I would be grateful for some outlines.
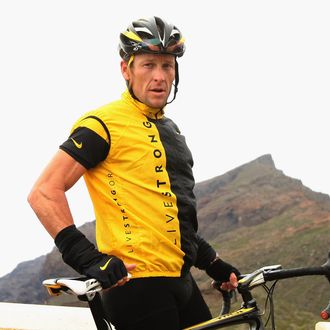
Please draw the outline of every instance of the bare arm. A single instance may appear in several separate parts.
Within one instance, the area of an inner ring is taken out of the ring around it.
[[[36,182],[31,191],[28,197],[28,202],[47,231],[54,238],[62,229],[71,225],[74,223],[65,192],[71,188],[86,171],[84,167],[63,151],[59,150],[55,155]]]
[[[126,272],[135,268],[136,264],[124,264],[122,260],[112,256],[99,252],[91,242],[75,227],[73,219],[68,203],[65,192],[73,186],[86,171],[83,166],[62,150],[59,150],[38,179],[28,197],[28,201],[40,221],[51,236],[55,239],[55,243],[62,255],[63,260],[74,269],[80,273],[99,280],[105,289],[114,285],[124,285],[129,279]],[[105,269],[103,265],[107,265]]]

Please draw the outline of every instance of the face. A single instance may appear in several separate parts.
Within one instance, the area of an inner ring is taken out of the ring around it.
[[[135,56],[133,61],[128,67],[127,62],[123,61],[121,63],[121,68],[124,79],[129,81],[129,85],[131,86],[136,97],[143,103],[154,108],[162,108],[166,103],[170,93],[172,84],[175,78],[175,57],[172,55],[140,54]]]

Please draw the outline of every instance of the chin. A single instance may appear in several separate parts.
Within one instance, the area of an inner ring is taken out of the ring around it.
[[[159,108],[163,108],[166,104],[166,99],[165,101],[161,101],[149,102],[148,104],[150,107],[158,109]]]

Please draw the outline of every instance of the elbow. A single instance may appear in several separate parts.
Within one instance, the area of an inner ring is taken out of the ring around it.
[[[43,208],[45,201],[50,200],[50,196],[49,198],[50,193],[46,188],[39,185],[35,185],[32,189],[27,198],[27,201],[32,209],[37,213],[38,211],[39,210]]]
[[[31,190],[31,191],[27,197],[27,201],[31,208],[34,209],[36,208],[37,202],[39,199],[38,195],[40,194],[39,189],[35,187]]]

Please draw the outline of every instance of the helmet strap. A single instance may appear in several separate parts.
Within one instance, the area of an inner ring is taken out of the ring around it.
[[[130,83],[129,84],[129,80],[126,80],[126,84],[129,92],[133,99],[134,99],[140,102],[141,104],[141,102],[136,96],[134,93],[133,89]]]
[[[129,80],[126,80],[126,84],[129,92],[131,94],[132,98],[140,102],[141,102],[135,95],[133,91],[133,89],[129,82]],[[127,62],[127,66],[130,67],[130,66],[133,62],[134,58],[134,54],[132,54],[129,58]]]
[[[166,103],[166,105],[171,103],[175,100],[177,92],[178,92],[179,76],[179,69],[177,60],[175,57],[175,75],[174,88],[174,92],[172,100]]]
[[[127,63],[128,68],[132,63],[134,59],[135,56],[133,55],[135,54],[131,55]]]

